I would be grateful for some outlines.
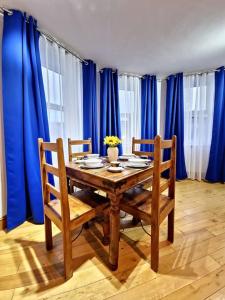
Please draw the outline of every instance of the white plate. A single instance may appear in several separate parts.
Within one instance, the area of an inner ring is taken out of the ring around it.
[[[81,165],[80,168],[85,169],[97,169],[105,167],[104,166],[104,164],[100,163],[99,164],[87,165]]]
[[[74,163],[79,164],[84,164],[85,162],[85,160],[80,160],[76,159],[78,160],[73,160]]]
[[[129,158],[127,157],[121,156],[117,157],[120,159],[118,160],[124,161],[128,161]]]
[[[94,164],[103,162],[100,160],[102,159],[97,158],[92,158],[84,160],[85,165]]]
[[[98,158],[99,156],[99,154],[87,154],[86,157],[89,158]]]
[[[129,163],[125,166],[132,168],[146,168],[149,166],[143,163]]]
[[[124,168],[120,167],[109,167],[107,170],[110,172],[117,173],[121,172],[125,169]]]
[[[121,156],[119,156],[119,160],[128,161],[130,159],[135,157],[135,155],[133,154],[125,154]]]
[[[129,154],[123,154],[122,157],[128,157],[126,158],[135,157],[135,154],[131,154],[133,153]]]
[[[129,163],[136,163],[134,164],[138,163],[142,163],[142,164],[147,162],[151,162],[151,160],[149,159],[133,158],[130,158],[129,161]]]

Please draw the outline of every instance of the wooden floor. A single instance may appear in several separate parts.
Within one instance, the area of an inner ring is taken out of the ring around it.
[[[162,225],[161,236],[160,263],[159,274],[154,273],[150,268],[149,262],[150,258],[149,237],[143,230],[141,226],[132,227],[129,219],[122,219],[121,230],[119,268],[116,272],[110,271],[106,265],[108,248],[103,246],[100,241],[101,233],[100,227],[94,224],[88,230],[84,230],[78,239],[74,243],[73,253],[74,259],[74,277],[67,282],[63,282],[62,271],[62,254],[61,237],[54,227],[54,249],[47,253],[45,249],[43,225],[34,225],[28,222],[9,233],[0,232],[0,299],[77,299],[169,299],[225,299],[225,185],[201,183],[189,180],[182,182],[178,182],[176,188],[177,192],[176,209],[175,240],[174,244],[169,245],[165,242],[166,224]],[[149,226],[144,226],[148,232]]]

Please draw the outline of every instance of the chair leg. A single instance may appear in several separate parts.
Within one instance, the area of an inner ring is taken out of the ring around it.
[[[132,225],[136,226],[140,221],[140,219],[135,217],[133,217],[132,220]]]
[[[159,225],[157,225],[151,224],[151,267],[153,271],[158,272],[159,260]]]
[[[67,188],[69,194],[70,192],[70,179],[71,178],[67,177]]]
[[[72,244],[71,233],[69,230],[65,230],[63,233],[63,241],[64,259],[64,270],[65,278],[66,280],[70,279],[73,275],[72,258]]]
[[[51,250],[53,247],[52,231],[52,228],[51,221],[45,214],[45,234],[46,248],[47,250]]]
[[[72,194],[73,194],[74,190],[74,187],[73,182],[74,181],[70,180],[69,185],[69,193]]]
[[[174,209],[169,213],[168,218],[168,242],[169,240],[172,244],[174,240]]]
[[[88,222],[85,222],[87,223],[84,223],[83,227],[84,225],[84,229],[89,229],[90,227]]]
[[[108,210],[104,212],[103,230],[103,236],[102,241],[103,245],[109,245],[110,239],[110,230],[109,215],[109,210]]]

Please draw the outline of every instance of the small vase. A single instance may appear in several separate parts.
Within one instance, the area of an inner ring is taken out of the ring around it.
[[[116,161],[118,160],[118,154],[119,150],[118,152],[118,147],[108,147],[107,151],[108,157],[109,162]]]

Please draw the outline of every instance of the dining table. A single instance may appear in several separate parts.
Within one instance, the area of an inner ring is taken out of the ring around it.
[[[113,173],[108,171],[109,164],[105,162],[104,167],[97,169],[84,169],[78,164],[73,161],[66,163],[66,169],[67,177],[83,185],[99,190],[104,191],[109,199],[110,207],[109,213],[110,231],[109,254],[109,265],[112,271],[118,268],[119,247],[120,229],[120,202],[122,198],[124,193],[130,189],[146,181],[152,177],[153,173],[153,163],[148,164],[145,168],[136,168],[126,167],[126,163],[123,163],[124,168],[122,172],[118,173]]]

